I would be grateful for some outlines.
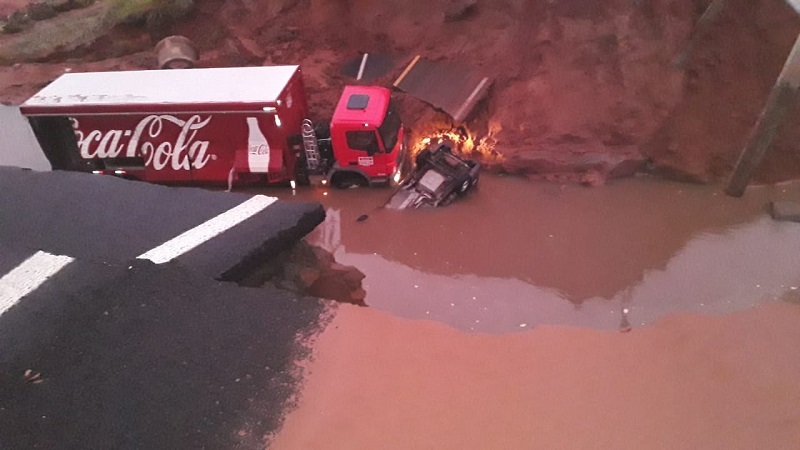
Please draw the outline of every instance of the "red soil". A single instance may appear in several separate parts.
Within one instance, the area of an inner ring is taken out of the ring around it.
[[[496,80],[490,96],[467,123],[479,138],[491,132],[508,171],[538,174],[594,172],[614,176],[649,168],[663,174],[701,181],[719,181],[728,175],[800,29],[800,18],[781,0],[730,0],[709,31],[699,36],[685,68],[671,64],[687,43],[708,0],[683,1],[669,0],[583,2],[578,0],[544,1],[481,0],[461,20],[447,21],[444,14],[463,2],[451,0],[344,0],[336,2],[321,0],[198,0],[194,13],[182,22],[154,31],[131,26],[119,26],[90,46],[49,57],[45,62],[0,68],[0,97],[7,102],[21,102],[66,69],[82,71],[156,67],[152,47],[163,35],[184,34],[199,46],[202,66],[302,64],[313,116],[319,119],[329,116],[343,84],[355,82],[341,75],[340,66],[363,51],[393,53],[410,58],[417,53],[433,59],[455,59],[469,63]],[[799,129],[795,111],[757,175],[757,181],[770,182],[800,177]],[[398,93],[407,124],[420,135],[448,119],[417,100]],[[402,68],[377,81],[388,86]],[[0,35],[0,46],[9,39]]]

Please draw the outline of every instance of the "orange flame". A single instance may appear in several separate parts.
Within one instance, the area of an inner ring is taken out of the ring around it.
[[[415,155],[419,152],[432,144],[448,142],[453,144],[453,151],[468,157],[485,161],[497,162],[502,160],[502,155],[494,149],[497,143],[495,136],[500,130],[499,125],[490,123],[489,132],[484,136],[479,138],[470,130],[464,126],[450,129],[438,129],[418,140],[411,151]]]

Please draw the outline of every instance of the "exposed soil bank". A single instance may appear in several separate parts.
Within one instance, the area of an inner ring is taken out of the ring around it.
[[[39,63],[0,68],[0,98],[19,103],[65,70],[108,70],[156,68],[152,45],[165,34],[180,33],[194,40],[200,49],[202,66],[226,66],[273,64],[302,64],[314,118],[328,118],[343,85],[354,81],[341,75],[342,65],[364,51],[398,55],[403,63],[418,53],[432,59],[458,60],[473,65],[496,80],[491,95],[467,125],[480,137],[491,136],[503,157],[506,171],[542,174],[591,172],[595,180],[647,170],[694,181],[720,180],[728,174],[800,28],[799,16],[781,0],[730,0],[709,31],[699,34],[685,66],[672,64],[693,34],[694,24],[710,1],[683,2],[671,0],[585,2],[576,0],[544,1],[481,0],[463,14],[452,13],[459,3],[446,0],[388,0],[383,2],[308,0],[200,0],[187,20],[146,30],[131,24],[117,26],[105,37],[71,51],[49,32],[57,28],[51,21],[67,20],[79,10],[34,25],[30,39],[53,41],[53,51]],[[757,175],[757,181],[771,182],[800,176],[800,125],[795,112],[777,140],[776,148]],[[399,94],[406,123],[420,134],[447,119],[415,99]],[[0,47],[17,44],[20,36],[0,36]],[[401,67],[376,82],[388,86]],[[3,0],[18,5],[20,0]]]
[[[684,315],[671,316],[651,327],[620,333],[545,326],[528,333],[502,336],[467,335],[433,322],[408,322],[371,309],[343,305],[317,342],[299,406],[287,418],[271,449],[342,449],[629,448],[791,448],[800,440],[800,384],[800,355],[795,348],[800,336],[800,306],[777,303],[719,318]]]
[[[770,1],[729,0],[717,19],[695,39],[697,43],[687,62],[682,97],[659,127],[642,146],[643,154],[649,157],[666,173],[680,172],[688,178],[700,181],[716,180],[725,177],[731,170],[761,111],[791,48],[800,33],[800,17],[784,0]],[[774,141],[772,150],[757,173],[758,180],[768,182],[798,177],[800,169],[800,102],[799,100]]]

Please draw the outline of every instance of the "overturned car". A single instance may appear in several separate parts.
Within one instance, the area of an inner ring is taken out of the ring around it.
[[[432,148],[423,149],[416,157],[416,166],[414,170],[388,202],[387,207],[393,209],[411,209],[423,207],[432,207],[448,205],[459,196],[463,195],[478,183],[480,166],[478,162],[462,158],[454,153],[449,145],[441,143]]]

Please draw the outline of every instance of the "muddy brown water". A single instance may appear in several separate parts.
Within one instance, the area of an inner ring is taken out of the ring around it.
[[[521,178],[484,174],[479,189],[447,208],[396,212],[380,207],[393,192],[388,189],[331,190],[303,188],[293,194],[287,189],[270,189],[266,193],[287,200],[319,201],[328,209],[328,219],[307,240],[333,252],[340,263],[354,265],[366,274],[367,305],[407,318],[437,320],[466,331],[494,333],[525,330],[540,324],[561,324],[608,329],[649,324],[672,312],[724,313],[744,309],[766,301],[785,300],[796,302],[800,295],[800,224],[773,221],[764,210],[771,200],[800,201],[800,183],[750,188],[743,199],[727,198],[718,186],[687,185],[643,177],[614,181],[600,188],[532,182]]]

